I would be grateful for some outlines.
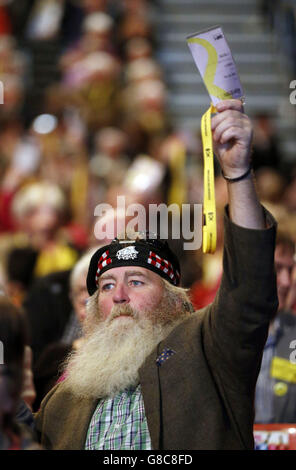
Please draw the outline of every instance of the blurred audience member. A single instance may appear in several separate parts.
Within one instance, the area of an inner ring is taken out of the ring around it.
[[[280,203],[282,199],[286,186],[286,181],[282,174],[278,171],[273,168],[266,166],[268,167],[262,167],[256,171],[256,178],[258,193],[261,200],[268,201],[272,203]]]
[[[1,113],[1,119],[6,118],[20,118],[25,97],[26,69],[26,60],[24,55],[16,46],[15,38],[9,35],[0,36],[0,59],[1,81],[0,93]]]
[[[86,280],[89,263],[92,255],[97,247],[90,250],[82,256],[74,266],[71,272],[70,279],[70,296],[73,306],[73,310],[60,341],[67,344],[71,344],[82,336],[82,326],[86,316],[86,305],[88,297],[89,297],[86,286]]]
[[[0,233],[14,232],[16,228],[16,222],[11,211],[12,201],[17,191],[25,184],[31,182],[36,176],[39,168],[40,160],[40,149],[34,137],[24,131],[22,123],[15,118],[3,119],[0,125],[0,154],[1,158],[0,179],[1,186],[0,191]]]
[[[285,307],[287,309],[292,311],[295,316],[296,314],[296,257],[294,253],[294,265],[292,269],[291,278],[291,283],[289,291],[287,295]],[[294,242],[295,244],[295,239]]]
[[[88,54],[69,68],[64,75],[63,87],[68,95],[69,103],[80,110],[81,115],[90,131],[96,130],[102,126],[107,126],[112,125],[117,122],[118,105],[120,86],[120,73],[121,69],[120,64],[116,58],[108,52],[104,51],[96,51]]]
[[[31,249],[37,250],[38,255],[34,269],[34,277],[42,276],[58,270],[63,270],[71,268],[77,259],[78,255],[76,250],[70,246],[69,241],[65,239],[62,235],[61,229],[65,222],[67,203],[63,193],[57,185],[51,184],[44,181],[25,186],[18,191],[15,196],[13,201],[12,208],[19,230],[24,236],[24,243]]]
[[[124,48],[126,42],[135,37],[139,37],[149,39],[147,40],[152,41],[153,35],[152,25],[150,15],[151,10],[149,4],[144,0],[124,0],[122,3],[122,12],[119,25],[118,26],[118,41],[122,43]]]
[[[40,356],[46,347],[51,343],[60,341],[72,312],[72,303],[70,299],[69,288],[69,282],[70,270],[66,270],[52,273],[48,275],[35,280],[24,301],[24,308],[28,321],[29,326],[31,343],[30,343],[33,353],[33,370]]]
[[[90,259],[97,247],[83,255],[75,265],[70,274],[70,291],[69,296],[72,303],[72,310],[66,323],[62,334],[58,341],[51,342],[45,346],[34,366],[34,382],[37,396],[34,402],[34,410],[38,410],[42,400],[49,390],[54,386],[60,375],[63,362],[71,350],[79,348],[83,338],[83,325],[86,315],[86,303],[89,296],[86,287],[86,280]]]
[[[58,38],[65,5],[65,1],[53,0],[35,0],[27,25],[26,38],[33,40],[50,40]]]
[[[279,171],[280,167],[280,156],[278,148],[278,141],[272,121],[270,116],[262,113],[255,116],[254,119],[254,135],[253,148],[252,161],[253,167],[255,171],[263,167],[269,167]]]
[[[10,302],[8,298],[0,295],[0,325],[1,351],[3,354],[0,366],[0,450],[33,450],[40,449],[40,446],[34,441],[34,437],[30,428],[24,424],[24,415],[29,412],[24,410],[24,405],[20,406],[21,395],[25,385],[24,376],[25,347],[27,343],[27,332],[25,318],[22,312]],[[16,420],[17,412],[23,419]]]
[[[126,63],[130,63],[139,59],[147,59],[152,57],[153,52],[151,43],[148,39],[140,37],[133,37],[126,43],[124,52]]]
[[[38,254],[38,251],[33,248],[27,247],[25,248],[14,248],[7,254],[6,269],[6,290],[13,303],[18,306],[22,306],[22,305],[31,286],[34,278],[34,271]]]
[[[81,46],[84,54],[101,51],[107,51],[105,52],[115,53],[112,39],[112,35],[114,23],[112,18],[107,14],[103,12],[95,12],[86,16],[83,23],[83,35],[81,41]]]
[[[98,11],[106,11],[107,8],[109,3],[110,3],[110,0],[81,0],[81,4],[85,12],[90,14]]]
[[[296,327],[296,316],[290,311],[286,310],[286,304],[287,298],[291,285],[291,275],[294,265],[295,245],[294,240],[279,231],[277,238],[275,254],[275,264],[277,279],[277,287],[279,304],[278,313],[270,325],[267,341],[264,349],[261,367],[256,387],[255,406],[255,423],[296,423],[296,386],[294,382],[295,368],[296,370],[295,359],[291,360],[293,349],[295,349]]]
[[[288,185],[285,190],[283,197],[283,202],[287,209],[292,211],[295,212],[296,210],[296,169],[294,166],[291,171],[289,184]]]
[[[289,64],[292,72],[296,72],[296,49],[295,45],[296,33],[296,23],[295,0],[279,0],[275,1],[269,0],[261,0],[261,6],[262,12],[265,14],[271,26],[277,34],[280,48],[289,60]]]
[[[87,205],[91,207],[90,214],[93,218],[95,205],[106,200],[106,194],[109,188],[113,185],[121,185],[130,163],[127,150],[129,144],[127,134],[118,128],[112,127],[107,127],[100,130],[94,135],[94,153],[89,162],[90,180],[88,191],[89,203]]]
[[[22,187],[16,192],[12,202],[12,215],[15,222],[16,232],[0,237],[0,261],[6,273],[7,290],[17,305],[21,305],[24,301],[28,290],[34,279],[56,271],[70,269],[77,260],[79,253],[65,227],[65,221],[67,205],[64,195],[58,186],[44,182],[32,183]]]

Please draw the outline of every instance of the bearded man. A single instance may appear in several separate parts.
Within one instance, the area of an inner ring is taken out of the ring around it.
[[[180,287],[180,271],[179,262],[166,243],[155,240],[116,240],[100,249],[93,255],[88,272],[87,285],[90,297],[85,325],[85,340],[81,348],[70,357],[67,364],[67,378],[46,395],[35,419],[43,446],[48,449],[167,449],[253,449],[254,391],[269,323],[277,308],[277,300],[274,263],[275,222],[258,201],[250,168],[251,124],[239,100],[227,100],[217,104],[217,114],[211,119],[215,152],[219,158],[228,187],[229,205],[225,213],[224,270],[220,288],[213,304],[193,314],[187,293]]]

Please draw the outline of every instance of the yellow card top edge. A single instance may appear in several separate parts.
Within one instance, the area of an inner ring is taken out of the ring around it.
[[[186,40],[188,41],[188,39],[192,38],[200,34],[202,34],[206,32],[210,31],[214,29],[221,28],[222,32],[223,30],[223,29],[221,25],[217,25],[210,27],[194,33],[188,34],[190,35],[186,36]],[[223,33],[224,35],[224,32]]]

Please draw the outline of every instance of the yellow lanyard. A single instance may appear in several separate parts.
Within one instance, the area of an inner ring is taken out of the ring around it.
[[[216,249],[217,230],[216,227],[216,215],[215,192],[214,163],[214,158],[211,127],[211,114],[217,111],[211,103],[210,108],[203,114],[201,122],[201,131],[203,147],[204,167],[204,189],[203,212],[204,225],[203,226],[203,253],[214,253]]]
[[[216,229],[216,209],[215,198],[214,159],[211,126],[211,114],[216,112],[216,109],[212,103],[210,107],[204,114],[201,121],[201,130],[203,146],[204,166],[204,190],[203,213],[204,218],[203,233],[203,253],[214,253],[216,249],[217,230]],[[194,44],[201,46],[207,52],[207,64],[202,73],[203,80],[210,95],[222,100],[233,98],[232,94],[219,86],[216,85],[216,81],[217,69],[219,61],[219,56],[216,48],[209,40],[198,36],[202,33],[197,33],[193,37],[189,37],[187,41],[196,64],[199,69],[199,64],[203,64],[203,60],[200,61],[198,57],[199,51],[193,48]],[[226,42],[223,46],[225,54],[232,56]],[[224,85],[223,80],[218,80],[218,83]],[[223,38],[223,34],[221,30],[219,39]],[[220,29],[218,27],[213,28]],[[240,90],[242,91],[241,85]]]

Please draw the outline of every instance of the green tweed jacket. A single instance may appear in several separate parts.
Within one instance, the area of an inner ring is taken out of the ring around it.
[[[275,221],[266,213],[269,228],[262,230],[245,229],[234,224],[225,215],[225,240],[223,266],[223,276],[219,291],[213,304],[193,314],[175,329],[149,356],[140,370],[140,380],[148,425],[154,450],[163,449],[168,450],[253,449],[254,392],[264,345],[267,337],[269,321],[275,315],[277,308],[276,282],[274,268]],[[78,399],[67,392],[62,382],[46,395],[36,416],[36,424],[43,446],[48,449],[83,449],[90,420],[97,405],[98,400]],[[175,352],[159,366],[156,360],[165,347]]]

